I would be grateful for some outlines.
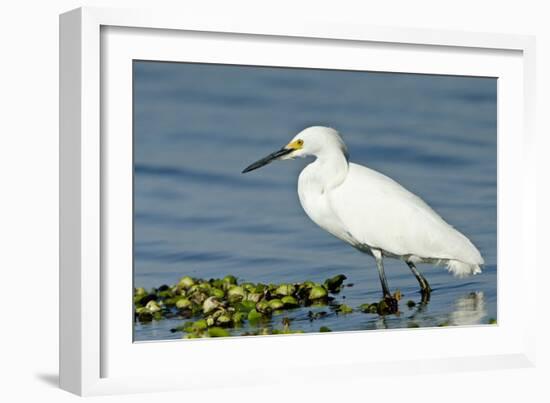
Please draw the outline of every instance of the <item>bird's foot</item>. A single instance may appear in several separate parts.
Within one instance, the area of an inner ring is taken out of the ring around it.
[[[389,314],[393,314],[398,312],[398,299],[390,294],[386,295],[385,295],[378,305],[379,309],[379,314],[382,315]]]
[[[386,296],[385,300],[388,306],[389,312],[389,313],[393,313],[391,314],[398,312],[398,300],[394,297],[392,296],[388,298]]]

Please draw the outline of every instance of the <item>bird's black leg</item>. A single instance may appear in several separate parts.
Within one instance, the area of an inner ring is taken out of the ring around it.
[[[372,253],[375,258],[379,275],[380,280],[384,296],[384,299],[388,305],[390,313],[394,313],[398,311],[398,301],[391,295],[386,278],[383,263],[383,259],[381,251],[377,250],[373,250]]]
[[[382,255],[380,251],[376,250],[377,251],[373,251],[373,255],[375,258],[379,275],[380,280],[384,296],[385,297],[391,297],[391,293],[390,293],[384,269]]]
[[[426,302],[429,300],[429,296],[432,290],[428,282],[424,276],[419,272],[413,262],[406,261],[407,264],[416,278],[421,288],[422,300]]]

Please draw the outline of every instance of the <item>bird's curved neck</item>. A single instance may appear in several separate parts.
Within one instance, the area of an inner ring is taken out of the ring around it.
[[[349,167],[349,162],[347,156],[339,150],[332,150],[328,151],[325,151],[316,155],[316,160],[310,165],[313,165],[315,169],[317,180],[323,183],[325,188],[330,189],[339,186],[345,179],[347,175]]]

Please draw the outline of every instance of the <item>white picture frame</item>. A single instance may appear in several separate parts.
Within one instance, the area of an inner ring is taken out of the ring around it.
[[[82,8],[60,16],[60,386],[79,395],[143,392],[243,384],[242,371],[247,372],[246,384],[270,383],[275,381],[262,371],[262,359],[254,367],[238,358],[244,356],[263,356],[265,361],[281,369],[276,382],[293,382],[290,368],[301,369],[302,380],[368,375],[384,370],[396,374],[521,367],[534,365],[534,320],[511,300],[509,289],[518,289],[514,297],[534,306],[537,295],[527,278],[536,278],[534,256],[526,252],[530,234],[535,233],[534,200],[534,161],[528,157],[534,148],[533,118],[534,88],[534,38],[527,36],[349,25],[314,21],[282,21],[215,20],[159,11]],[[368,65],[371,70],[391,71],[388,66],[411,72],[499,76],[499,325],[490,327],[351,332],[336,334],[302,335],[132,344],[130,322],[123,319],[131,310],[131,298],[112,296],[113,284],[127,284],[131,217],[124,213],[130,194],[131,160],[125,135],[109,135],[115,130],[127,134],[131,107],[128,64],[133,58],[157,60],[184,60],[191,54],[194,61],[271,65],[281,48],[296,58],[279,62],[304,67],[330,67],[365,68],[362,52],[375,52]],[[302,364],[291,358],[278,364],[275,359],[283,352],[312,352],[339,347],[341,353],[327,359],[325,355]],[[315,56],[300,59],[293,43],[302,50],[314,43],[326,47],[343,58],[320,59]],[[137,360],[146,367],[158,362],[168,363],[171,357],[186,359],[186,366],[165,365],[165,370],[146,376],[135,370]],[[234,363],[231,371],[206,365],[200,358],[211,355]],[[376,344],[377,350],[358,354],[357,346]],[[221,52],[205,54],[210,45]],[[391,353],[383,354],[385,345],[393,345]],[[172,53],[175,49],[188,55],[182,58]],[[110,270],[115,262],[126,269]],[[258,50],[269,43],[271,51]],[[224,53],[220,44],[232,51]],[[185,39],[186,49],[178,46]],[[408,343],[420,348],[407,348]]]

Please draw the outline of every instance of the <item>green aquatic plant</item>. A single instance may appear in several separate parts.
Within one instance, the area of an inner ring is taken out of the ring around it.
[[[213,287],[210,290],[210,295],[215,297],[219,299],[223,299],[225,297],[225,293],[222,289]]]
[[[285,308],[292,308],[300,306],[296,298],[292,296],[288,295],[281,298],[281,302],[282,302]]]
[[[235,285],[233,285],[228,288],[227,294],[227,298],[230,303],[239,302],[246,298],[246,293],[242,287]]]
[[[274,311],[280,309],[281,309],[284,307],[284,303],[279,299],[273,299],[268,302],[270,308]]]
[[[208,336],[211,337],[225,337],[229,336],[229,332],[226,330],[222,328],[218,327],[212,327],[208,329]]]
[[[151,313],[159,312],[161,309],[157,302],[153,300],[151,300],[146,304],[145,308]]]
[[[188,289],[195,284],[195,282],[192,278],[188,276],[185,276],[181,278],[178,284],[178,286],[184,289]]]
[[[275,294],[279,296],[290,296],[294,294],[296,290],[296,286],[289,284],[283,284],[279,286],[275,289]]]
[[[231,275],[228,275],[223,278],[222,283],[225,285],[233,285],[237,284],[237,280],[235,276]]]
[[[307,316],[310,321],[324,318],[328,315],[353,313],[354,309],[348,305],[336,302],[331,294],[335,295],[343,289],[346,276],[341,273],[318,284],[309,280],[299,283],[268,284],[247,282],[240,283],[235,276],[229,275],[222,278],[206,280],[185,275],[175,284],[171,286],[165,284],[147,291],[144,287],[135,288],[133,296],[135,319],[143,323],[170,318],[188,320],[182,324],[169,330],[173,332],[183,332],[185,338],[211,337],[226,337],[233,334],[230,330],[240,327],[247,323],[252,326],[256,327],[257,331],[246,331],[244,335],[284,334],[301,333],[290,328],[290,320],[287,316],[283,317],[282,328],[276,328],[272,325],[276,316],[298,308],[328,306],[329,311],[308,311]],[[358,307],[361,312],[388,314],[384,301],[372,304],[364,304]],[[331,331],[325,326],[321,326],[320,331]]]
[[[176,301],[175,306],[179,309],[187,309],[192,307],[192,303],[188,298],[182,297]]]
[[[256,322],[262,319],[262,314],[255,309],[252,309],[248,314],[248,316],[247,317],[250,322]]]
[[[220,306],[220,302],[218,301],[216,297],[209,297],[204,301],[202,305],[202,309],[204,314],[208,314],[216,309]]]
[[[353,309],[349,306],[345,304],[338,305],[337,312],[343,314],[348,314],[353,312]]]
[[[322,286],[318,285],[317,285],[313,287],[312,287],[310,291],[308,296],[309,300],[316,300],[326,298],[328,294],[327,290]]]
[[[328,291],[332,293],[336,293],[340,292],[343,283],[347,278],[344,274],[340,274],[338,275],[326,280],[324,283],[324,285]]]

